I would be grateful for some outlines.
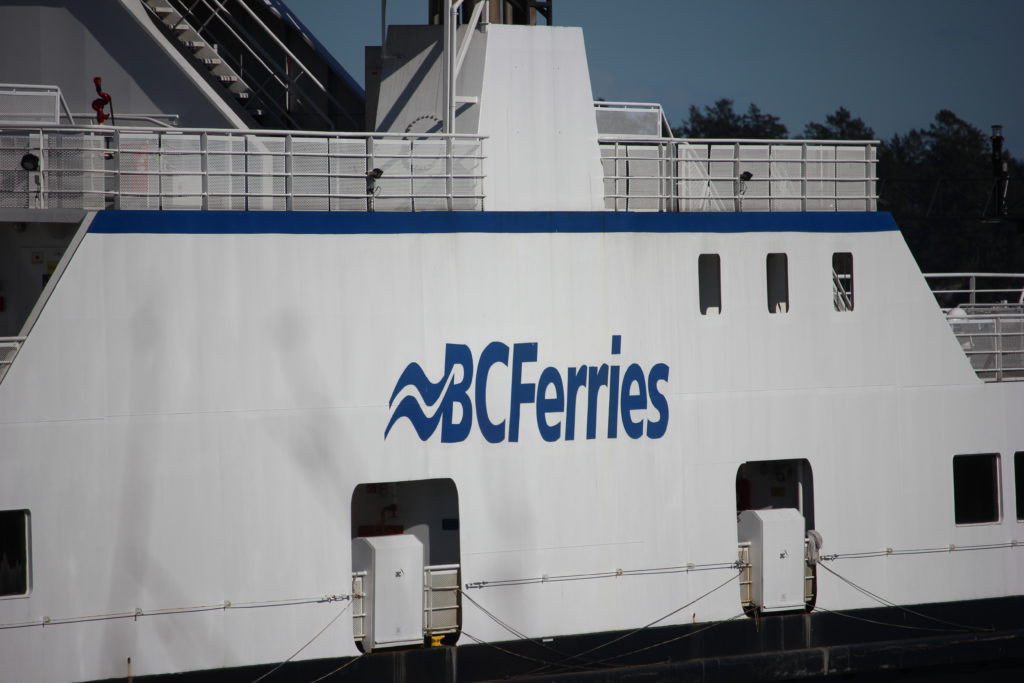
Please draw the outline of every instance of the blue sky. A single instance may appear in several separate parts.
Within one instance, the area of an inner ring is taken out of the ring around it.
[[[821,121],[841,105],[863,118],[882,139],[928,125],[943,107],[987,132],[992,123],[1002,124],[1009,149],[1020,159],[1024,154],[1024,0],[554,0],[555,24],[584,27],[594,95],[610,100],[661,102],[674,126],[686,119],[691,103],[701,107],[726,96],[742,111],[753,101],[765,112],[779,116],[796,138],[808,121]],[[360,84],[363,80],[363,45],[380,43],[380,0],[285,0]],[[427,0],[388,0],[388,23],[424,23],[427,11]]]

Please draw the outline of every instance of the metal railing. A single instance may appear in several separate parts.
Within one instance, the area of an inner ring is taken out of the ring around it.
[[[25,337],[0,337],[0,381],[3,380],[9,368],[13,363],[16,356],[22,344],[25,340]]]
[[[706,212],[813,211],[874,211],[877,207],[877,141],[694,140],[608,135],[600,135],[600,146],[604,177],[606,209],[618,211]]]
[[[0,87],[0,125],[14,124],[53,125],[59,124],[62,117],[67,117],[73,125],[75,117],[70,112],[59,86],[52,85],[13,84],[2,83]]]
[[[305,133],[286,131],[255,131],[110,127],[0,127],[0,208],[146,209],[153,210],[483,211],[483,137],[474,135]],[[37,171],[26,171],[19,162],[29,152],[39,160]]]
[[[1024,313],[994,313],[990,311],[975,311],[958,307],[947,312],[947,320],[978,376],[985,381],[995,381],[1024,380]]]
[[[1012,306],[1024,306],[1024,273],[1000,273],[957,272],[953,273],[933,273],[923,275],[929,282],[933,293],[940,305],[946,310],[960,305],[999,307]]]
[[[852,283],[852,275],[848,273],[840,274],[834,269],[832,270],[834,307],[836,311],[844,312],[853,310]]]
[[[438,636],[457,632],[461,626],[460,587],[460,564],[455,564],[425,566],[423,576],[423,633],[425,637]],[[352,588],[351,595],[352,603],[353,635],[355,640],[360,641],[365,637],[368,623],[367,600],[367,571],[360,571],[352,573]]]
[[[158,6],[168,6],[174,10],[178,19],[168,24],[175,31],[190,30],[207,45],[196,54],[201,58],[212,57],[223,62],[223,68],[214,68],[215,74],[239,79],[239,83],[224,82],[235,92],[252,91],[260,97],[260,104],[271,108],[286,122],[278,125],[296,124],[295,116],[304,112],[314,115],[328,129],[336,128],[327,108],[328,102],[342,112],[345,108],[335,99],[330,90],[257,14],[245,0],[149,0],[147,4],[159,15]]]
[[[986,381],[1024,380],[1024,274],[963,272],[965,273],[937,273],[925,275],[957,339],[978,376]]]
[[[740,599],[741,605],[745,612],[752,613],[755,609],[753,580],[754,582],[753,565],[751,559],[751,542],[739,542],[738,547],[737,565],[740,571],[739,577]],[[805,556],[803,584],[804,601],[807,608],[812,610],[816,597],[816,564],[811,561],[807,553],[808,542],[805,538]]]
[[[424,570],[424,633],[426,637],[457,632],[461,626],[459,593],[460,581],[460,564],[426,566]]]
[[[601,100],[594,102],[596,120],[599,134],[603,136],[651,136],[657,138],[672,135],[671,128],[661,105],[656,103],[614,102]]]
[[[366,597],[365,586],[367,575],[367,571],[361,571],[352,573],[351,605],[353,624],[353,632],[354,640],[360,641],[365,637],[367,626]]]

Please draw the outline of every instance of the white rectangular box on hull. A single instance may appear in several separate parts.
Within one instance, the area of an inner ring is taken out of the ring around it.
[[[745,510],[739,514],[739,541],[750,543],[750,559],[752,567],[752,598],[755,605],[763,612],[772,612],[805,609],[804,588],[804,519],[798,510],[791,508],[777,509]]]

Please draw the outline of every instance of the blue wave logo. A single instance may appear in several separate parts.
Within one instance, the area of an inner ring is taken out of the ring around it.
[[[434,383],[416,361],[406,366],[395,385],[388,404],[392,412],[384,433],[385,440],[395,425],[403,418],[410,423],[421,441],[428,441],[440,428],[441,442],[446,443],[462,442],[468,437],[475,423],[480,434],[489,443],[519,441],[521,417],[533,413],[538,434],[546,441],[573,440],[579,434],[593,440],[603,430],[609,439],[617,438],[620,429],[631,439],[663,437],[668,427],[669,407],[662,385],[669,379],[669,366],[659,362],[647,369],[636,363],[620,365],[616,363],[583,364],[566,368],[537,368],[536,381],[524,381],[524,371],[538,360],[538,344],[534,342],[507,344],[493,340],[475,358],[469,346],[462,344],[446,344],[443,376]],[[509,381],[499,392],[487,392],[492,369],[498,365],[507,367]],[[621,356],[621,335],[612,335],[611,357]],[[495,393],[508,398],[494,402]]]
[[[470,404],[464,393],[472,380],[472,354],[467,346],[458,344],[446,344],[444,376],[437,382],[432,382],[418,363],[410,363],[402,372],[394,388],[388,405],[393,411],[384,434],[386,438],[397,421],[404,418],[411,423],[418,437],[424,441],[428,440],[442,423],[442,442],[451,442],[464,440],[468,434],[471,423]],[[463,419],[457,423],[453,418],[453,406],[459,403],[463,409]],[[407,392],[395,406],[395,400],[408,389],[415,389],[415,395]],[[455,381],[456,367],[462,368],[462,379]]]

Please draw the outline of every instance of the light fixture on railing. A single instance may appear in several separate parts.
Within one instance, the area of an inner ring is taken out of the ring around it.
[[[366,172],[366,191],[367,195],[375,195],[377,190],[376,181],[383,176],[383,171],[379,168],[375,168]]]
[[[26,152],[20,160],[20,164],[23,169],[28,172],[37,172],[40,168],[40,158],[31,152]]]

